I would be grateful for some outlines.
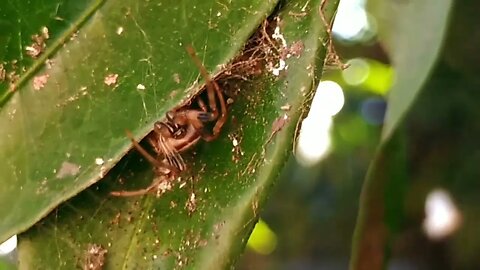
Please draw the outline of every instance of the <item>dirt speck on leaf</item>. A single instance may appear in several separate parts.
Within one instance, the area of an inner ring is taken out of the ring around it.
[[[49,39],[50,35],[49,37],[49,31],[47,27],[45,26],[44,25],[41,29],[41,36],[45,39]]]
[[[100,166],[104,164],[105,163],[104,159],[100,158],[96,158],[95,160],[95,164]]]
[[[296,41],[292,43],[288,50],[291,55],[297,57],[297,58],[300,57],[304,50],[304,45],[302,41]]]
[[[179,84],[181,80],[180,79],[180,75],[178,73],[174,73],[173,75],[173,79],[175,83]]]
[[[228,134],[228,136],[232,143],[233,148],[232,149],[232,160],[234,163],[238,163],[243,155],[244,155],[244,152],[242,150],[240,145],[242,140],[241,136],[237,135],[239,134],[232,133],[230,134]]]
[[[43,47],[42,46],[35,43],[34,43],[29,46],[25,47],[26,53],[33,58],[35,58],[39,56],[43,51]]]
[[[111,225],[119,225],[121,220],[121,214],[120,212],[115,215],[115,216],[110,222]]]
[[[49,75],[47,74],[42,74],[44,75],[35,76],[33,79],[33,87],[35,90],[39,90],[43,88],[47,82],[49,77]]]
[[[104,82],[107,86],[111,86],[116,84],[117,82],[118,76],[120,75],[116,74],[109,74],[104,78]]]
[[[284,114],[284,115],[275,119],[273,123],[272,122],[272,127],[270,136],[267,141],[266,144],[268,144],[279,131],[285,126],[289,119],[288,115],[286,114]]]
[[[67,161],[64,161],[61,165],[61,166],[56,175],[56,178],[61,179],[70,176],[74,176],[78,174],[80,170],[81,166],[77,164],[72,163]]]
[[[124,29],[124,28],[120,26],[120,27],[117,28],[116,33],[117,35],[121,35],[123,33]]]
[[[7,73],[6,77],[9,82],[9,91],[14,92],[16,89],[17,83],[20,77],[15,71],[14,71]]]
[[[196,210],[197,207],[196,194],[192,191],[186,203],[186,206],[185,206],[188,211],[189,215],[193,214]]]
[[[286,111],[290,111],[290,110],[292,106],[291,105],[287,103],[287,104],[284,105],[280,107],[281,110]]]
[[[226,222],[224,221],[222,221],[213,225],[213,231],[215,235],[216,240],[220,235],[219,235],[223,228]]]
[[[47,69],[51,69],[53,67],[54,61],[50,59],[48,59],[45,61],[45,65]]]
[[[0,64],[0,82],[3,82],[6,78],[6,71],[3,64]]]
[[[304,17],[308,14],[304,11],[300,12],[293,12],[291,11],[287,14],[294,17]]]
[[[83,267],[83,270],[102,270],[105,263],[105,258],[108,251],[100,245],[96,244],[89,244],[87,250]]]
[[[31,40],[32,38],[33,43],[28,46],[25,47],[26,53],[28,55],[33,58],[37,58],[45,49],[46,45],[45,42],[49,37],[49,33],[48,28],[44,26],[44,27],[41,28],[40,34],[36,34],[32,35]]]

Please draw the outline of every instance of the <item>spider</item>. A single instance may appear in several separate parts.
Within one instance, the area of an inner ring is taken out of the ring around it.
[[[206,69],[197,56],[193,47],[188,46],[187,51],[199,70],[206,83],[206,94],[208,106],[202,98],[202,92],[198,93],[189,103],[184,106],[172,110],[166,113],[166,119],[163,121],[157,121],[154,125],[154,132],[149,136],[148,140],[157,154],[157,158],[153,157],[136,141],[131,133],[127,130],[127,135],[131,141],[134,148],[148,160],[154,167],[154,171],[157,176],[150,186],[136,191],[115,191],[110,194],[114,196],[134,196],[143,195],[159,189],[162,183],[169,183],[183,171],[187,169],[184,161],[180,154],[190,149],[194,146],[202,139],[208,142],[217,138],[227,119],[227,108],[224,96],[221,89],[216,82],[212,80]],[[207,131],[206,123],[214,123],[211,132]],[[191,104],[195,102],[199,108],[193,108]]]

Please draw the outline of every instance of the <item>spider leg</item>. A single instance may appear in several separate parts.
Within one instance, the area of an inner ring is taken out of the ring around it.
[[[217,110],[216,118],[217,120],[213,128],[212,134],[208,134],[205,132],[201,132],[202,136],[203,139],[208,142],[216,139],[220,133],[221,129],[225,123],[227,118],[227,112],[226,105],[223,94],[220,89],[217,83],[213,82],[213,93],[207,86],[208,94],[212,93],[216,94],[219,100],[221,110],[219,119],[218,116],[218,112]],[[216,103],[215,96],[214,95],[212,99],[209,94],[209,103],[211,108],[215,107],[216,109]]]
[[[125,191],[127,190],[119,191],[114,191],[110,192],[110,195],[115,196],[125,197],[138,196],[144,195],[149,193],[153,191],[164,179],[163,179],[159,177],[159,178],[152,182],[152,184],[146,188],[132,191]]]
[[[187,50],[192,59],[195,63],[199,69],[202,76],[204,77],[206,85],[209,104],[212,114],[212,119],[218,119],[213,129],[213,135],[201,134],[205,141],[211,141],[217,138],[223,125],[225,124],[227,116],[227,111],[225,102],[223,94],[220,89],[217,83],[211,79],[206,69],[201,62],[194,51],[193,47],[189,46],[188,45]],[[217,96],[219,100],[220,106],[220,112],[218,110],[217,105],[217,101],[215,96]],[[202,109],[203,111],[202,105],[198,104]],[[220,113],[220,118],[218,117]]]
[[[217,83],[213,81],[214,88],[219,100],[221,111],[220,117],[217,121],[213,129],[213,135],[217,137],[221,129],[225,123],[227,119],[227,111],[226,104],[223,93],[221,91]]]
[[[162,162],[158,162],[162,165],[156,167],[157,173],[160,174],[167,175],[171,173],[177,174],[185,169],[186,165],[183,159],[176,149],[173,148],[164,138],[160,138],[159,143],[160,148],[165,157],[165,158]]]
[[[198,105],[203,112],[208,112],[208,109],[204,101],[200,98],[198,98],[197,101]]]
[[[126,190],[120,191],[114,191],[110,192],[110,195],[120,197],[126,197],[139,196],[144,195],[150,192],[154,186],[154,184],[153,184],[148,187],[143,189],[132,191],[124,191]]]
[[[137,151],[149,161],[153,165],[157,167],[162,165],[161,164],[156,158],[155,158],[146,151],[134,138],[132,134],[129,130],[126,130],[127,137],[131,140],[132,144]]]
[[[221,107],[221,115],[220,119],[216,122],[223,120],[221,119],[226,118],[226,107],[225,103],[224,98],[218,86],[214,81],[213,84],[216,91],[214,93],[218,95]],[[219,116],[214,116],[211,112],[211,114],[207,119],[207,114],[203,114],[206,116],[201,115],[200,114],[198,118],[203,122],[210,122],[215,120]],[[197,102],[202,111],[206,113],[208,112],[208,109],[204,101],[200,98],[198,98]],[[214,106],[216,106],[216,101],[214,100],[210,100],[209,98],[210,105],[213,101],[215,104]],[[223,121],[218,129],[218,133],[221,127],[225,121]]]
[[[114,191],[110,192],[110,195],[115,196],[127,197],[144,195],[150,193],[155,189],[164,181],[168,181],[176,175],[180,171],[172,165],[168,163],[166,159],[161,162],[157,162],[162,166],[157,168],[157,172],[162,174],[161,176],[156,178],[148,187],[142,189],[131,191],[125,191],[127,190],[119,191]]]
[[[200,71],[201,74],[205,81],[206,85],[209,104],[210,107],[215,119],[217,118],[219,113],[218,111],[216,102],[215,97],[215,90],[214,83],[206,69],[197,56],[193,47],[189,46],[187,46],[187,51],[196,65]]]

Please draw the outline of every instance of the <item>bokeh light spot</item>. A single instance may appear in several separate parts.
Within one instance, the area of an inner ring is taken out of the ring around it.
[[[387,107],[387,105],[386,101],[382,98],[378,98],[374,97],[375,98],[369,98],[362,103],[361,106],[361,112],[362,116],[366,121],[368,123],[374,125],[379,125],[383,123]]]
[[[342,77],[347,84],[355,86],[362,84],[368,77],[370,72],[370,68],[368,62],[360,58],[355,58],[350,60],[346,63],[350,66],[348,68],[342,71]]]
[[[441,189],[435,189],[427,195],[425,206],[426,217],[423,224],[424,230],[428,237],[432,239],[441,239],[446,237],[453,233],[459,226],[461,222],[461,215],[450,196],[447,192]]]
[[[369,20],[367,16],[367,12],[365,10],[365,5],[364,1],[360,0],[351,0],[349,1],[340,1],[338,8],[337,13],[334,24],[332,29],[334,34],[341,39],[346,40],[359,40],[364,38],[363,35],[369,30],[370,26]]]
[[[333,116],[337,114],[341,110],[343,106],[345,101],[343,91],[340,85],[335,82],[331,81],[323,81],[319,83],[317,88],[316,93],[312,102],[311,109],[309,113],[309,117],[314,117]]]
[[[332,81],[322,81],[319,85],[313,99],[310,111],[308,115],[302,123],[298,140],[296,152],[296,158],[300,165],[308,167],[316,164],[327,154],[331,146],[330,130],[332,125],[332,116],[336,115],[342,108],[345,101],[343,91],[340,85]]]
[[[296,150],[296,160],[301,166],[308,167],[315,165],[319,161],[328,153],[331,146],[330,130],[332,123],[332,119],[329,115],[322,118],[314,118],[309,116],[303,120],[302,125],[298,139],[297,149]]]
[[[263,220],[259,220],[254,229],[248,240],[247,247],[258,253],[263,255],[267,255],[273,252],[277,245],[277,237],[276,235]]]

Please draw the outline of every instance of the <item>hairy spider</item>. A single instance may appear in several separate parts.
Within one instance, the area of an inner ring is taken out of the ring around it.
[[[155,158],[146,151],[133,137],[131,133],[127,131],[127,135],[130,139],[135,149],[147,159],[154,166],[154,170],[157,176],[150,186],[146,188],[134,191],[117,191],[111,192],[111,195],[118,196],[132,196],[143,195],[158,190],[161,184],[170,182],[187,168],[181,154],[196,145],[200,139],[207,141],[211,141],[217,138],[227,118],[227,108],[224,96],[219,86],[210,76],[192,47],[188,46],[187,51],[199,70],[206,83],[206,90],[207,104],[202,98],[202,92],[198,93],[187,105],[172,110],[166,113],[166,119],[163,121],[157,121],[154,125],[154,132],[147,138],[157,154],[157,158]],[[211,132],[207,130],[206,124],[214,123]],[[196,102],[198,109],[192,106]]]

